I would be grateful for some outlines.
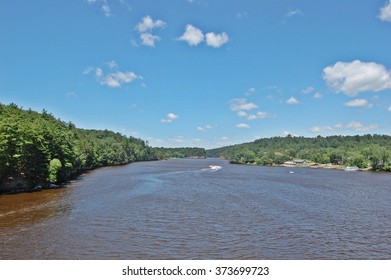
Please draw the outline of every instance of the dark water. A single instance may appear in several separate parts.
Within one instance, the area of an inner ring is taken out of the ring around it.
[[[391,259],[391,174],[380,174],[294,168],[278,168],[231,165],[218,159],[195,160],[185,159],[131,164],[127,166],[100,169],[85,175],[65,189],[43,191],[36,193],[0,196],[0,259]],[[208,165],[220,165],[222,169],[212,170]]]

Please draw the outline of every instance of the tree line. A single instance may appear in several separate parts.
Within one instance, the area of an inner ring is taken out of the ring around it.
[[[162,148],[154,148],[155,154],[156,155],[158,159],[179,158],[205,158],[206,156],[206,150],[203,148],[195,148],[197,147],[189,148],[166,148],[160,147]]]
[[[277,165],[296,159],[304,159],[319,164],[325,164],[349,166],[356,166],[362,169],[369,169],[381,171],[391,171],[391,136],[383,135],[371,135],[367,134],[362,136],[330,136],[326,137],[318,136],[314,138],[296,137],[289,135],[286,137],[277,137],[261,139],[248,143],[224,147],[207,151],[207,156],[212,157],[223,157],[232,163],[245,164],[270,165]]]
[[[107,130],[96,130],[76,128],[74,124],[57,119],[45,110],[41,113],[20,108],[16,104],[4,105],[0,103],[0,193],[13,189],[32,188],[39,185],[57,184],[65,181],[71,176],[87,170],[99,167],[125,164],[137,161],[144,161],[161,159],[167,157],[186,157],[205,156],[205,150],[192,148],[170,149],[166,151],[162,148],[156,149],[149,146],[147,142],[133,137],[129,137]]]

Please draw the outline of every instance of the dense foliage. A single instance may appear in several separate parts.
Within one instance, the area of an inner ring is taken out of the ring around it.
[[[391,171],[391,136],[381,135],[347,136],[335,136],[323,137],[319,136],[315,138],[295,137],[289,135],[286,137],[277,137],[257,140],[251,143],[230,146],[206,151],[208,157],[224,157],[232,163],[267,165],[279,164],[296,159],[303,159],[320,164],[326,164],[352,166],[356,166],[363,169],[369,168],[373,170]]]
[[[206,156],[206,150],[203,148],[154,148],[155,153],[158,158],[158,159],[177,158],[205,158]]]
[[[87,130],[77,128],[71,123],[66,123],[56,119],[45,111],[38,113],[31,110],[23,110],[14,104],[8,106],[0,104],[0,183],[5,183],[16,179],[23,182],[30,187],[52,183],[64,182],[70,175],[78,173],[84,170],[102,166],[124,164],[135,161],[156,159],[154,150],[143,141],[132,137],[126,137],[120,134],[109,131]]]
[[[139,161],[153,160],[177,157],[205,157],[206,151],[202,148],[151,148],[143,140],[125,136],[108,130],[89,130],[76,128],[72,123],[67,123],[57,119],[46,111],[40,113],[30,110],[23,110],[14,104],[8,105],[0,105],[0,193],[9,190],[5,186],[15,185],[11,188],[30,188],[40,185],[46,185],[52,183],[62,183],[72,175],[86,170],[104,166],[119,165]],[[19,187],[14,183],[19,181]]]

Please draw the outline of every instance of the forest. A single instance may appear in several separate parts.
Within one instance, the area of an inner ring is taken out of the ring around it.
[[[203,148],[195,148],[197,147],[191,148],[166,148],[160,147],[162,148],[154,148],[155,154],[159,160],[163,159],[174,158],[205,158],[206,156],[206,150]]]
[[[361,169],[368,169],[376,171],[391,171],[391,136],[383,135],[368,135],[359,136],[330,136],[326,137],[318,136],[314,138],[298,137],[290,135],[283,137],[277,137],[260,139],[253,142],[214,149],[207,151],[207,157],[221,157],[227,159],[230,163],[243,164],[270,165],[280,165],[293,160],[298,159],[305,160],[316,164],[348,166],[355,166]]]
[[[161,148],[157,149],[150,147],[145,141],[133,137],[129,137],[107,130],[92,130],[76,128],[74,124],[57,119],[45,110],[41,113],[20,108],[16,104],[4,105],[0,103],[0,193],[12,191],[22,191],[29,190],[38,186],[47,186],[64,182],[72,176],[79,174],[85,171],[99,167],[125,164],[137,161],[146,161],[174,157],[205,157],[205,149],[191,148],[167,149]]]

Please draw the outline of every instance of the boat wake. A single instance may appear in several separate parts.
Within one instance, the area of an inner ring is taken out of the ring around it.
[[[222,169],[222,167],[218,165],[211,165],[210,164],[209,169],[213,171],[217,171],[221,169]]]

